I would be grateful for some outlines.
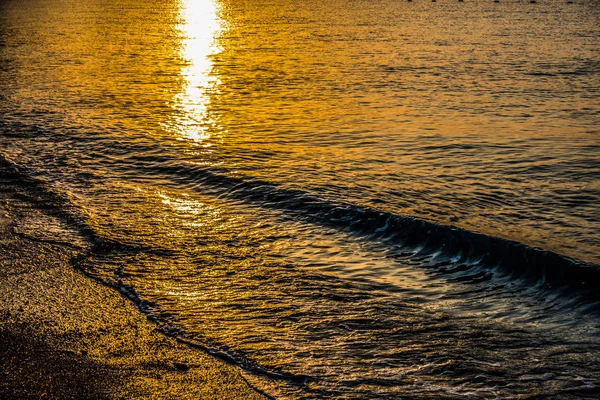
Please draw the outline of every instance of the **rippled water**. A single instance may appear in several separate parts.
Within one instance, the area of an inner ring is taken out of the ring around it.
[[[49,193],[89,239],[93,250],[78,266],[133,299],[166,333],[240,365],[254,383],[278,397],[381,398],[435,398],[594,397],[600,394],[600,355],[598,302],[600,247],[600,7],[596,1],[475,1],[381,1],[197,0],[135,1],[5,0],[0,5],[0,153],[39,185],[41,193]]]

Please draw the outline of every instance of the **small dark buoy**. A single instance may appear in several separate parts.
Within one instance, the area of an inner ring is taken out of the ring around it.
[[[494,3],[498,3],[501,1],[498,0],[494,0]]]
[[[464,0],[458,0],[458,2],[464,2]]]
[[[569,0],[565,3],[569,4],[573,4],[575,2],[571,0]]]
[[[538,2],[535,0],[530,0],[530,4],[535,4]]]

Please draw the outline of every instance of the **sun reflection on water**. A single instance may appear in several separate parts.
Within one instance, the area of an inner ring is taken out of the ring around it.
[[[175,97],[177,113],[175,128],[180,139],[187,139],[195,142],[204,147],[211,146],[207,141],[217,127],[217,122],[209,115],[208,106],[210,102],[210,95],[216,92],[220,83],[218,76],[212,74],[212,57],[221,50],[217,40],[218,35],[224,28],[223,22],[218,16],[219,4],[212,0],[182,0],[180,11],[181,23],[179,27],[182,36],[181,57],[186,64],[181,73],[184,83],[183,90]]]

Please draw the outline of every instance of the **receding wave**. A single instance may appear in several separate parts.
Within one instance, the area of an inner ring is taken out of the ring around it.
[[[591,294],[600,286],[600,267],[596,264],[584,262],[546,250],[529,246],[522,243],[478,233],[455,227],[443,225],[420,219],[379,211],[375,209],[325,200],[307,192],[288,188],[258,179],[234,174],[226,170],[214,170],[197,166],[177,165],[148,167],[144,172],[168,176],[173,180],[192,188],[213,189],[215,195],[283,211],[289,216],[308,222],[342,230],[374,240],[384,241],[404,250],[397,252],[398,257],[434,256],[450,260],[456,265],[473,265],[499,268],[521,279],[525,278],[555,287],[576,289]]]
[[[261,207],[283,211],[287,217],[310,223],[341,230],[368,240],[382,242],[394,248],[390,252],[390,257],[414,260],[435,258],[436,262],[426,265],[441,274],[459,272],[458,280],[475,283],[486,279],[485,269],[498,269],[520,280],[524,279],[550,288],[571,290],[595,300],[600,283],[600,266],[585,262],[521,243],[411,217],[384,212],[371,208],[331,201],[301,190],[292,189],[259,179],[234,173],[226,169],[177,164],[165,159],[163,164],[132,163],[145,176],[156,175],[191,189],[207,191],[226,200],[235,200]],[[63,209],[56,212],[73,224],[92,242],[94,252],[130,251],[160,254],[170,252],[163,249],[147,248],[138,244],[117,242],[94,231],[81,215]],[[45,192],[43,197],[53,204],[66,204],[71,201],[67,196],[50,190],[31,171],[0,155],[1,166],[13,171],[18,171],[23,183],[40,186]]]

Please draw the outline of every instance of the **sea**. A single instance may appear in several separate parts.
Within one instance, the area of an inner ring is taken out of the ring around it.
[[[463,0],[87,0],[1,0],[0,5],[0,158],[60,208],[63,220],[83,234],[85,251],[72,263],[76,269],[131,299],[164,334],[234,365],[251,384],[275,399],[306,399],[571,399],[600,398],[600,3],[595,0]]]

